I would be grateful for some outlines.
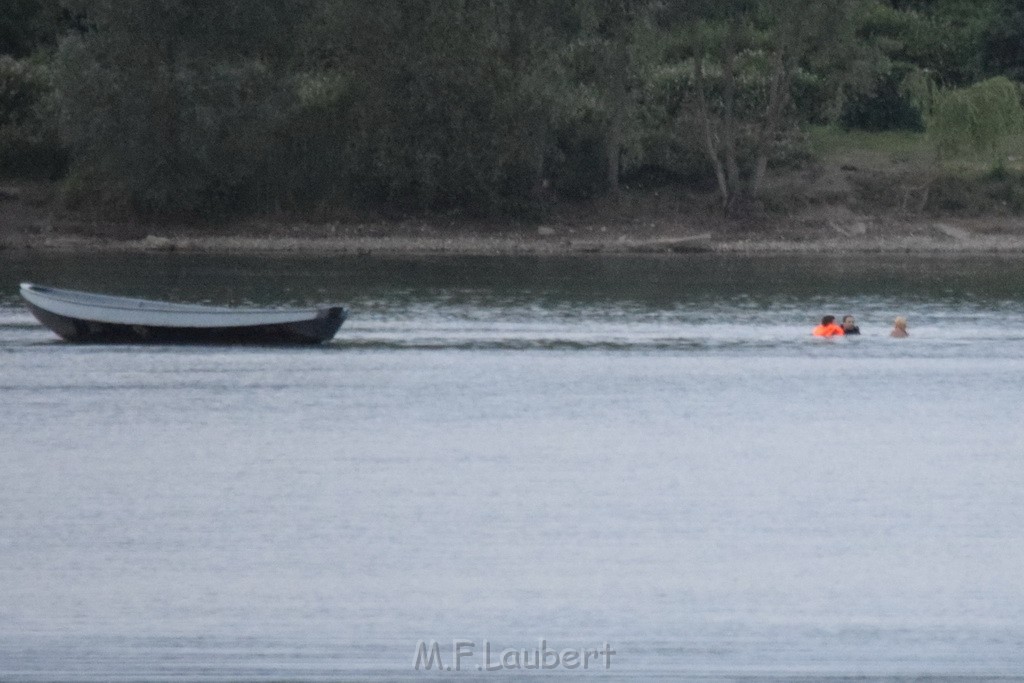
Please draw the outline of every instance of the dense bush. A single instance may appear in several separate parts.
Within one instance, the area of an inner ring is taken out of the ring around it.
[[[528,7],[442,0],[426,3],[382,0],[373,4],[353,3],[336,19],[352,74],[349,124],[340,141],[348,157],[348,172],[342,177],[355,200],[406,210],[442,211],[461,208],[475,214],[515,213],[530,208],[542,182],[543,162],[551,136],[552,115],[545,83],[538,73],[543,66],[536,43],[530,39]]]
[[[840,117],[840,124],[848,129],[856,129],[875,132],[893,130],[923,131],[925,126],[921,111],[913,103],[902,87],[903,75],[894,70],[879,76],[873,91],[866,93],[851,93],[846,99]]]
[[[49,72],[45,66],[27,59],[17,60],[7,56],[0,56],[0,174],[57,177],[64,173],[67,162],[67,152],[59,143]]]
[[[73,24],[73,17],[61,7],[61,0],[4,0],[0,7],[0,54],[20,58],[28,57],[42,49],[50,49],[57,41],[62,33]]]
[[[570,199],[586,199],[600,195],[606,190],[607,180],[605,171],[606,155],[605,127],[595,111],[580,111],[575,120],[564,120],[555,126],[553,144],[548,148],[544,165],[553,189],[561,196]]]
[[[931,185],[926,210],[938,214],[951,214],[965,216],[976,216],[992,213],[994,208],[1008,215],[1019,215],[1024,212],[1024,178],[1019,173],[1000,170],[983,175],[945,174],[938,177]]]
[[[708,183],[712,174],[703,137],[693,111],[694,86],[692,68],[688,63],[663,66],[652,73],[640,94],[639,120],[640,124],[640,166],[648,171],[659,170],[662,177],[672,177],[691,184]]]
[[[188,214],[232,211],[261,202],[257,180],[268,171],[275,133],[289,107],[289,92],[266,52],[272,45],[258,29],[251,35],[237,35],[241,29],[227,4],[197,10],[191,3],[150,0],[124,4],[112,0],[92,6],[100,29],[64,40],[56,58],[56,89],[61,107],[61,131],[75,158],[73,186],[111,209],[147,214]],[[152,25],[176,28],[166,32],[156,31]]]
[[[982,37],[981,60],[985,74],[989,76],[1002,75],[1019,82],[1024,81],[1024,52],[1021,48],[1024,43],[1024,6],[1017,0],[996,0],[996,7],[993,16]]]

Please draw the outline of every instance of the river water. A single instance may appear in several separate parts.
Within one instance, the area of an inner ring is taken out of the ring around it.
[[[539,678],[622,680],[952,679],[1024,676],[1024,261],[998,258],[821,257],[466,258],[281,258],[190,256],[73,256],[0,253],[0,680],[507,680]],[[19,281],[177,300],[278,305],[342,302],[352,313],[334,341],[319,348],[77,346],[61,342],[32,319],[16,296]],[[863,335],[831,342],[811,339],[808,331],[824,313],[857,315]],[[414,667],[420,641],[428,654],[435,640],[446,673]],[[541,648],[559,653],[557,668],[524,670]],[[893,316],[909,317],[910,339],[888,338]]]

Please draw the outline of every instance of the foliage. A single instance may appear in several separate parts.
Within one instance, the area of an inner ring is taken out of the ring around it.
[[[996,0],[935,0],[931,2],[893,3],[897,6],[888,11],[881,11],[876,17],[886,16],[888,25],[881,29],[887,32],[891,43],[890,56],[894,61],[929,70],[940,84],[946,87],[960,87],[970,84],[982,76],[982,47],[986,32],[991,27],[996,15]]]
[[[1024,177],[1018,172],[1011,172],[1001,169],[982,174],[945,173],[938,176],[932,184],[925,210],[933,213],[972,216],[991,214],[994,210],[1005,215],[1019,215],[1024,213]]]
[[[860,0],[733,0],[725,3],[693,3],[682,14],[691,26],[695,103],[709,158],[714,169],[725,213],[736,213],[757,200],[774,150],[796,118],[792,106],[801,65],[826,61],[815,57],[853,38],[861,4]],[[744,93],[755,93],[754,102],[744,102]],[[743,83],[749,74],[752,84]],[[720,82],[720,94],[714,87]]]
[[[879,75],[872,92],[852,94],[847,100],[841,114],[840,121],[844,127],[876,132],[896,130],[924,131],[925,125],[921,111],[908,94],[905,87],[906,79],[900,72],[894,70]]]
[[[4,126],[20,124],[32,116],[33,109],[46,93],[46,84],[40,69],[35,69],[31,63],[23,60],[17,60],[7,56],[0,56],[0,125]]]
[[[262,3],[263,13],[251,12],[242,0],[207,5],[196,0],[138,0],[127,4],[116,0],[98,0],[85,7],[92,29],[82,35],[69,37],[61,44],[56,63],[56,90],[61,107],[60,128],[74,156],[79,185],[90,188],[101,201],[114,208],[148,214],[184,214],[235,209],[256,197],[256,180],[271,148],[267,144],[288,99],[273,68],[283,49],[280,33],[288,28],[284,3]]]
[[[652,73],[639,96],[639,111],[641,135],[639,142],[643,166],[687,183],[702,186],[707,185],[713,173],[709,162],[698,122],[691,106],[694,84],[692,64],[665,64]]]
[[[1024,43],[1024,8],[1018,0],[997,0],[989,23],[982,35],[980,57],[984,74],[988,76],[1002,75],[1018,82],[1024,81],[1024,52],[1021,48]]]
[[[19,60],[0,55],[0,172],[7,174],[34,175],[57,177],[63,173],[68,159],[58,139],[49,70],[44,65],[28,60]]]
[[[7,55],[17,58],[27,57],[41,48],[49,48],[56,44],[58,38],[72,23],[70,16],[63,11],[58,0],[4,0],[0,16],[0,55]]]
[[[1024,109],[1021,105],[1021,95],[1019,87],[1004,77],[995,77],[963,89],[943,89],[938,92],[928,119],[928,131],[933,138],[940,155],[954,154],[967,149],[998,161],[1001,146],[1009,136],[1024,132]]]
[[[301,208],[321,210],[345,204],[349,191],[344,179],[351,173],[349,156],[343,143],[352,128],[351,115],[354,107],[351,78],[341,71],[324,68],[318,71],[304,71],[293,76],[287,86],[292,95],[269,144],[274,151],[272,165],[268,164],[260,178],[265,187],[259,193],[277,208]]]
[[[596,133],[602,147],[605,188],[613,193],[617,191],[624,162],[627,167],[638,160],[640,139],[638,95],[656,59],[657,41],[652,21],[654,5],[650,0],[593,0],[578,3],[576,13],[580,28],[561,55],[567,64],[570,78],[587,102],[592,103],[590,120],[600,126]]]
[[[356,199],[412,210],[445,210],[460,207],[478,213],[513,211],[529,204],[539,185],[550,124],[550,81],[542,76],[545,67],[542,18],[546,2],[499,3],[452,0],[412,3],[403,0],[356,1],[339,4],[332,19],[341,40],[336,53],[352,75],[350,125],[343,143],[350,162],[346,179]]]
[[[923,125],[920,92],[904,87],[909,77],[911,84],[919,85],[924,79],[938,87],[949,88],[963,87],[982,79],[987,72],[996,75],[987,64],[986,45],[994,40],[989,35],[998,30],[1000,0],[912,0],[872,3],[860,33],[862,40],[875,45],[881,58],[875,64],[872,85],[847,99],[842,116],[843,125],[871,130],[914,129]]]
[[[1008,78],[1024,78],[1024,11],[1012,0],[367,0],[8,0],[0,19],[0,51],[16,55],[0,62],[0,162],[5,172],[59,175],[70,153],[69,186],[80,199],[122,211],[155,216],[220,214],[285,209],[329,212],[359,205],[400,212],[449,211],[481,215],[540,215],[552,197],[585,198],[616,193],[620,178],[641,176],[676,185],[718,189],[730,213],[756,205],[766,176],[782,164],[800,163],[807,125],[836,123],[871,130],[928,129],[947,157],[971,152],[998,158],[1002,139],[1020,125]]]

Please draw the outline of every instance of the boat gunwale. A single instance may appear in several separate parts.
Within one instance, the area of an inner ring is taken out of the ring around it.
[[[339,305],[326,305],[319,307],[290,307],[268,308],[220,306],[195,303],[182,303],[120,296],[54,288],[28,283],[21,283],[21,292],[28,291],[43,297],[70,304],[117,310],[180,313],[196,313],[209,315],[230,314],[258,314],[304,313],[315,314],[333,308],[344,308]]]
[[[222,307],[199,304],[184,304],[68,290],[27,283],[21,283],[21,294],[29,303],[53,314],[72,319],[112,324],[175,328],[259,327],[266,325],[301,323],[340,314],[343,321],[347,314],[346,309],[340,305],[304,308],[241,308]]]

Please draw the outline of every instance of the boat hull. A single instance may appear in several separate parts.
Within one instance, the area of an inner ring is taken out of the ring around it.
[[[23,287],[27,306],[37,320],[64,340],[80,343],[127,344],[252,344],[271,345],[316,344],[332,339],[346,318],[346,310],[339,306],[296,312],[274,310],[249,316],[244,315],[246,309],[232,310],[194,307],[185,313],[160,311],[154,314],[142,308],[130,314],[125,314],[126,306],[97,307],[93,315],[73,315],[51,309],[62,308],[68,311],[69,295],[97,296],[59,290],[51,290],[28,285]],[[103,297],[105,302],[118,304],[122,301],[132,305],[164,305],[159,302],[151,302]],[[58,292],[65,297],[49,306],[45,295],[50,292]],[[218,319],[227,320],[229,324],[217,324]],[[82,306],[73,300],[71,305]],[[184,324],[173,324],[176,319]],[[241,318],[246,324],[238,324]]]

